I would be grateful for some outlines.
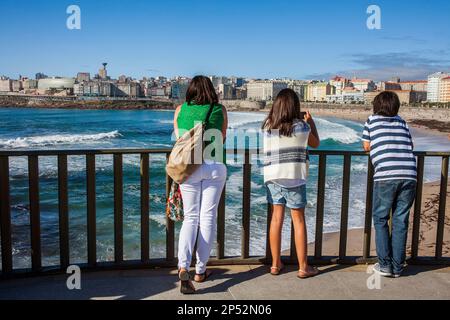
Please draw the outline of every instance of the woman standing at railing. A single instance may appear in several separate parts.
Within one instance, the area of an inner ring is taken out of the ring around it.
[[[227,176],[227,169],[224,163],[223,143],[225,139],[228,124],[226,108],[218,103],[218,98],[211,80],[203,76],[195,76],[189,85],[186,95],[186,102],[176,109],[174,117],[174,129],[177,139],[200,122],[206,122],[205,139],[213,141],[205,147],[202,163],[186,181],[180,185],[183,201],[184,219],[179,238],[178,257],[179,276],[181,283],[181,292],[185,294],[195,293],[195,289],[190,279],[189,273],[194,247],[197,241],[196,268],[195,282],[203,282],[210,276],[210,272],[206,268],[214,240],[216,228],[217,209]],[[212,135],[216,139],[209,139]]]
[[[308,265],[307,258],[307,234],[305,216],[305,208],[307,203],[306,194],[306,185],[308,173],[308,161],[307,146],[318,148],[320,141],[315,124],[309,112],[300,113],[300,102],[296,93],[290,89],[284,89],[278,95],[274,102],[271,110],[262,127],[264,131],[264,181],[266,185],[268,202],[273,206],[272,218],[270,228],[270,245],[272,256],[272,266],[270,271],[271,275],[279,275],[284,266],[281,261],[281,237],[285,207],[290,208],[295,233],[295,242],[299,265],[298,278],[307,278],[317,275],[318,270]]]

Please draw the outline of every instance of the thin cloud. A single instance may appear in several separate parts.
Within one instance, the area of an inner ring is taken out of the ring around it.
[[[306,79],[329,79],[329,77],[337,74],[348,77],[356,76],[373,79],[378,81],[383,80],[387,80],[393,77],[399,77],[405,80],[426,79],[429,74],[438,71],[446,71],[450,69],[449,50],[442,50],[436,51],[425,50],[405,53],[396,52],[377,54],[369,54],[365,53],[348,55],[349,62],[361,66],[346,70],[339,70],[334,73],[322,73],[307,75]]]
[[[384,36],[379,38],[382,40],[391,41],[397,41],[395,42],[401,41],[415,43],[419,44],[423,44],[428,42],[427,40],[418,38],[411,36]]]

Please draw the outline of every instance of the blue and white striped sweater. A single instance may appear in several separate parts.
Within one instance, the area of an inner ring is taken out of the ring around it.
[[[413,154],[413,145],[411,135],[408,127],[406,123],[400,116],[388,117],[377,115],[371,115],[364,126],[364,130],[362,140],[370,142],[370,157],[375,170],[374,181],[393,180],[401,179],[412,180],[416,180],[417,175],[416,160]]]

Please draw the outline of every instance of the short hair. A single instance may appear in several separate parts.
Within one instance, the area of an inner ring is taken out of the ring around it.
[[[393,117],[397,115],[399,111],[400,105],[400,101],[398,95],[394,92],[388,91],[384,91],[376,96],[373,102],[373,110],[374,114],[384,116]]]
[[[188,87],[186,94],[186,100],[189,105],[193,104],[202,105],[213,105],[218,104],[219,100],[217,94],[210,78],[201,75],[199,76],[195,76],[191,81]]]

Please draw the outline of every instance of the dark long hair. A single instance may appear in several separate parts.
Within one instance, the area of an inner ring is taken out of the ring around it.
[[[293,125],[295,121],[301,120],[300,103],[299,99],[296,93],[291,89],[283,89],[277,96],[270,111],[268,116],[264,121],[262,127],[263,130],[267,130],[269,133],[273,130],[279,130],[280,135],[287,136],[292,136],[293,132]]]
[[[400,106],[400,101],[398,96],[395,92],[385,91],[376,96],[373,102],[373,110],[374,114],[383,116],[392,117],[396,116],[398,114]]]
[[[191,81],[188,87],[186,94],[186,100],[188,104],[207,105],[218,104],[218,97],[211,80],[207,77],[199,75],[194,77]]]

